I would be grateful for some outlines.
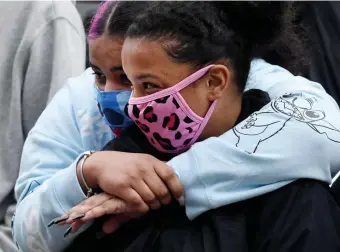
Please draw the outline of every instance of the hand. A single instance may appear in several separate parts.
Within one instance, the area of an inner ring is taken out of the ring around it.
[[[149,155],[119,152],[113,151],[101,151],[93,154],[85,161],[83,170],[86,181],[90,181],[89,186],[92,187],[99,186],[105,192],[121,199],[128,204],[137,206],[138,212],[147,212],[150,208],[155,209],[159,208],[162,204],[170,204],[173,195],[177,199],[183,195],[183,188],[176,174],[168,165]]]
[[[135,212],[138,211],[132,206],[127,204],[123,201],[114,196],[110,195],[106,193],[102,193],[93,196],[87,199],[70,210],[69,209],[68,213],[64,216],[68,218],[63,221],[57,225],[72,224],[72,233],[77,231],[82,225],[91,220],[101,217],[105,215],[112,215],[103,225],[103,231],[106,233],[110,233],[116,230],[122,224],[126,222],[132,218],[142,215]]]

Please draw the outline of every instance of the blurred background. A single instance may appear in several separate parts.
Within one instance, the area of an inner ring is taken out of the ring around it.
[[[302,74],[306,77],[314,81],[321,83],[329,94],[340,104],[340,72],[339,68],[340,62],[340,2],[334,1],[327,1],[317,2],[319,1],[307,2],[297,2],[297,6],[299,9],[299,17],[297,17],[297,22],[303,22],[307,30],[311,45],[311,63],[307,69]],[[76,7],[83,21],[84,26],[86,31],[96,9],[100,3],[99,1],[76,1]],[[88,67],[88,56],[87,58],[86,66]]]
[[[87,32],[91,21],[92,17],[96,11],[97,8],[100,3],[100,1],[77,1],[76,3],[76,7],[82,19],[84,26],[85,31]],[[88,48],[86,45],[86,68],[89,67],[88,56]]]

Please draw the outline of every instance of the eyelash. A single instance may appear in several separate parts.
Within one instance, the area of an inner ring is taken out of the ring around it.
[[[103,73],[99,72],[95,72],[92,74],[96,76],[96,80],[98,81],[98,84],[103,85],[105,85],[106,81],[106,77]],[[126,74],[120,74],[119,77],[119,81],[123,84],[127,84],[125,85],[131,86],[131,82],[130,81],[127,77]]]
[[[143,84],[143,88],[147,90],[148,89],[156,89],[161,88],[159,86],[152,83],[146,82],[145,83],[141,83]],[[151,85],[151,87],[147,87],[147,85]]]
[[[95,72],[92,74],[96,76],[96,78],[100,84],[103,84],[103,81],[105,85],[106,76],[102,73],[98,72]]]

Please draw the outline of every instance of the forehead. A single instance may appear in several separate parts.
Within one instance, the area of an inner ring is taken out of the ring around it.
[[[91,63],[102,68],[111,67],[111,65],[121,65],[121,52],[124,40],[123,38],[119,37],[109,37],[104,35],[94,40],[89,40],[89,55]]]
[[[168,55],[162,46],[162,43],[158,41],[153,41],[145,39],[141,39],[127,38],[124,42],[122,53],[122,59],[123,67],[127,74],[131,74],[132,75],[144,73],[146,72],[166,77],[170,76],[175,77],[177,76],[181,78],[187,74],[187,64],[181,64],[174,61]]]
[[[169,63],[169,57],[167,56],[160,43],[156,41],[152,41],[144,39],[133,39],[127,38],[124,43],[122,51],[122,59],[124,64],[124,60],[134,64],[139,65],[139,67],[143,67],[147,68],[156,65],[157,62],[162,61],[164,65]]]

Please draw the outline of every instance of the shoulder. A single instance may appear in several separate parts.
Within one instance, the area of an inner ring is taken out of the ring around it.
[[[83,74],[75,78],[70,78],[67,84],[68,91],[72,105],[72,112],[77,122],[77,126],[84,141],[89,143],[83,143],[89,146],[94,145],[96,150],[101,149],[108,140],[112,139],[112,133],[109,128],[104,122],[100,113],[98,107],[95,94],[95,78],[92,69],[88,68]]]
[[[54,136],[54,138],[68,140],[65,138],[80,136],[84,148],[97,149],[95,150],[102,148],[106,142],[112,138],[112,134],[109,129],[104,123],[97,106],[94,89],[94,77],[91,69],[87,69],[84,73],[77,77],[69,79],[66,84],[53,98],[41,115],[32,131],[45,135]]]
[[[74,109],[78,110],[76,109],[82,108],[82,109],[91,107],[91,108],[95,105],[96,105],[94,88],[95,80],[92,69],[88,68],[80,75],[76,77],[72,78],[71,78],[67,81],[67,85],[66,85],[72,98]]]
[[[64,123],[70,123],[70,120],[77,121],[77,112],[80,108],[85,111],[92,111],[96,105],[94,93],[94,77],[92,73],[91,69],[88,69],[81,74],[81,75],[67,80],[65,85],[61,88],[51,100],[48,105],[43,112],[37,122],[36,126],[47,124],[51,124],[51,122],[60,122],[57,124]],[[63,121],[67,120],[67,122]]]
[[[271,99],[276,99],[288,93],[302,93],[312,95],[317,97],[320,99],[324,99],[333,100],[325,91],[321,84],[311,81],[303,77],[294,75],[287,70],[277,65],[273,65],[261,59],[256,59],[252,61],[250,70],[245,90],[254,89],[260,89],[268,93]]]

